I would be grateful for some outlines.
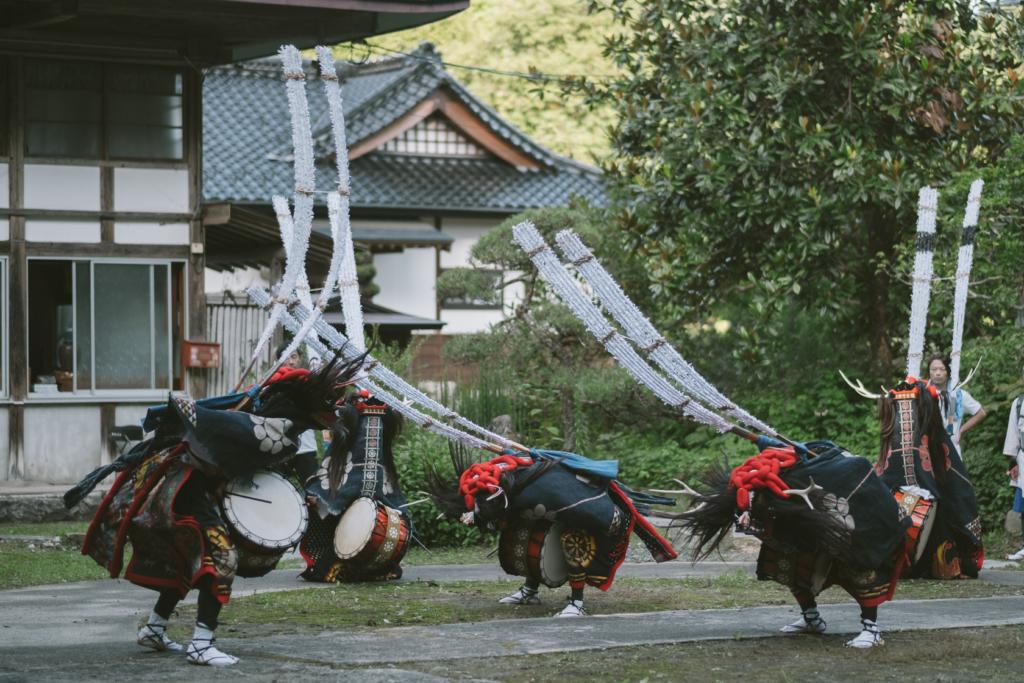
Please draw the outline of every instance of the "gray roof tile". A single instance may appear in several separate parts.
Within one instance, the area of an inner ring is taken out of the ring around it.
[[[353,208],[377,208],[479,210],[515,212],[529,207],[563,205],[575,194],[597,203],[604,203],[603,184],[598,170],[554,154],[508,123],[443,69],[431,46],[423,46],[409,56],[376,60],[365,65],[343,64],[339,70],[347,126],[346,137],[350,145],[386,127],[444,85],[506,141],[542,165],[540,169],[520,170],[497,158],[459,158],[371,152],[351,162]],[[275,58],[209,69],[204,84],[204,200],[268,204],[273,194],[290,196],[294,184],[291,157],[290,117],[279,60]],[[329,160],[334,151],[324,94],[318,79],[309,78],[306,87],[317,152],[317,187],[327,189],[336,185],[336,168]],[[313,67],[309,64],[306,72],[313,77]],[[319,204],[326,203],[322,195],[316,196]]]

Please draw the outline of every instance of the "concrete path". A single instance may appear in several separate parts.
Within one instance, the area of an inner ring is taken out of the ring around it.
[[[386,668],[390,663],[578,650],[711,639],[776,636],[779,626],[795,619],[796,606],[598,616],[572,620],[532,619],[323,633],[317,636],[280,636],[242,639],[220,638],[220,647],[243,658],[243,666],[222,670],[186,666],[183,655],[147,652],[133,643],[136,624],[151,609],[154,593],[122,581],[99,581],[0,591],[0,683],[30,681],[179,679],[189,681],[245,678],[262,682],[330,674],[331,680],[408,683],[435,683],[444,679],[417,673]],[[884,630],[950,628],[1024,623],[1024,596],[964,600],[899,601],[899,607],[883,606],[881,619]],[[707,562],[692,568],[687,562],[622,565],[620,576],[657,577],[708,576],[739,570],[752,572],[753,564]],[[483,581],[507,578],[497,565],[410,566],[402,580]],[[317,586],[295,578],[296,570],[281,570],[259,579],[237,581],[235,595]],[[860,630],[856,604],[822,606],[831,633],[855,633]],[[983,570],[981,580],[1024,586],[1024,572]]]

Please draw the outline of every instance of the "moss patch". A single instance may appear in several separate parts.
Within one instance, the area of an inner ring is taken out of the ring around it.
[[[540,606],[498,605],[497,600],[513,592],[520,585],[518,579],[492,582],[415,582],[352,584],[261,594],[234,599],[222,614],[229,633],[238,638],[282,634],[310,634],[324,631],[439,624],[550,616],[565,605],[569,589],[542,590]],[[730,608],[793,604],[788,590],[772,582],[761,582],[739,572],[714,578],[662,579],[619,578],[607,594],[593,589],[586,591],[587,610],[593,614],[637,613],[671,610]],[[1024,588],[973,581],[946,582],[909,580],[900,582],[895,598],[899,600],[1024,595]],[[826,591],[818,598],[821,604],[847,603],[851,600],[841,588]],[[190,622],[194,607],[183,607],[178,624]]]
[[[842,647],[849,636],[833,636],[753,639],[615,648],[575,653],[407,663],[398,667],[453,679],[485,678],[510,683],[535,683],[576,680],[604,683],[648,683],[685,680],[689,683],[780,683],[822,681],[1018,681],[1024,658],[1024,626],[988,628],[884,633],[886,646],[864,651]]]

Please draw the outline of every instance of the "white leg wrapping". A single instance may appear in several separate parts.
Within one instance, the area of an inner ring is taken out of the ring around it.
[[[187,656],[187,661],[192,664],[210,666],[229,666],[239,663],[239,659],[220,651],[212,645],[213,637],[213,631],[197,624],[192,642],[188,645]]]
[[[524,585],[515,593],[499,600],[499,604],[512,604],[535,605],[540,603],[538,590],[530,588]]]
[[[861,649],[865,649],[885,644],[876,622],[866,619],[862,619],[863,630],[857,637],[852,640],[847,642],[845,646]]]
[[[822,619],[818,610],[815,608],[804,611],[802,616],[796,621],[779,629],[782,633],[793,634],[817,634],[824,633],[826,629],[826,622]]]

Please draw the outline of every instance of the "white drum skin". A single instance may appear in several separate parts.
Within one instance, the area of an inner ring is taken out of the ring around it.
[[[371,499],[362,497],[355,500],[345,512],[339,521],[335,535],[335,552],[339,558],[343,560],[353,558],[363,550],[369,542],[374,530],[377,519],[377,507]]]
[[[235,534],[249,544],[267,552],[281,552],[298,544],[306,532],[308,525],[308,511],[303,494],[288,480],[277,472],[259,471],[253,477],[253,486],[236,483],[229,483],[222,504],[225,520]]]

